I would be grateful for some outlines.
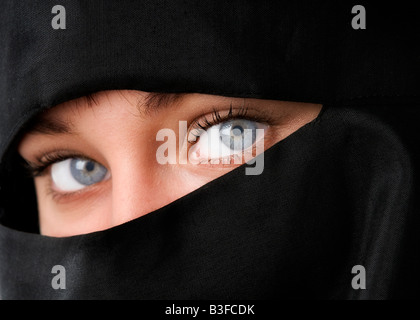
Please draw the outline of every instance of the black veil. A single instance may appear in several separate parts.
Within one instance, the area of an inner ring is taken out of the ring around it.
[[[318,4],[299,1],[171,1],[158,2],[128,1],[61,1],[66,13],[66,29],[52,29],[54,1],[7,1],[1,3],[0,19],[0,297],[7,299],[264,299],[291,298],[364,299],[418,298],[419,271],[419,161],[417,123],[419,117],[418,84],[420,53],[416,45],[419,30],[413,5],[401,3],[390,12],[383,4],[366,3],[366,29],[354,30],[351,25],[353,4],[347,1],[329,1]],[[318,118],[266,151],[264,173],[258,176],[245,176],[243,166],[156,211],[112,229],[73,237],[55,238],[38,235],[36,204],[32,182],[22,172],[15,146],[23,129],[37,114],[62,102],[103,90],[134,89],[153,92],[191,92],[240,97],[321,103],[324,107]],[[51,267],[62,264],[67,270],[66,290],[56,290],[51,287]],[[359,264],[366,268],[367,290],[352,289],[352,268]]]

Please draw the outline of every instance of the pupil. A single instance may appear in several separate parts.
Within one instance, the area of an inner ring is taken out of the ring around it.
[[[243,132],[243,128],[240,126],[235,126],[232,130],[232,134],[235,136],[240,136]]]
[[[85,167],[86,171],[90,172],[94,170],[95,164],[92,162],[87,162]]]

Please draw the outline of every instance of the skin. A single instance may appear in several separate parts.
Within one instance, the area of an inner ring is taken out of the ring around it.
[[[228,114],[230,106],[235,110],[245,107],[248,115],[270,118],[264,134],[264,148],[268,148],[297,130],[317,117],[322,106],[315,104],[255,99],[234,98],[201,94],[186,94],[175,100],[151,110],[146,107],[147,92],[127,91],[103,91],[94,95],[94,104],[82,98],[63,103],[51,109],[41,116],[43,120],[72,124],[71,133],[55,133],[32,130],[25,134],[19,145],[19,153],[30,164],[37,165],[45,156],[59,152],[78,154],[98,162],[108,170],[108,177],[102,181],[74,192],[65,192],[57,187],[51,178],[51,165],[41,174],[34,178],[37,196],[41,234],[58,237],[69,236],[107,229],[139,217],[162,207],[236,168],[240,164],[181,164],[178,157],[176,164],[160,165],[156,159],[156,151],[164,142],[156,140],[157,132],[163,128],[172,130],[179,136],[179,121],[187,121],[190,131],[195,119],[211,118],[212,110],[218,110],[222,116]],[[188,143],[182,147],[193,148]]]

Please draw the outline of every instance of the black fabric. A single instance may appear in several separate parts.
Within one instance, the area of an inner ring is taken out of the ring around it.
[[[382,4],[366,3],[367,30],[352,30],[351,25],[353,3],[341,1],[308,4],[302,1],[162,1],[60,1],[67,13],[67,30],[52,30],[51,25],[53,1],[10,1],[2,1],[0,15],[0,296],[6,299],[116,298],[149,299],[243,299],[294,298],[361,299],[418,298],[420,247],[418,191],[419,139],[416,130],[419,117],[418,82],[420,58],[415,39],[418,32],[413,5],[401,2],[390,11]],[[36,204],[31,180],[23,175],[15,147],[23,128],[36,114],[61,102],[106,89],[133,89],[157,92],[197,92],[229,96],[323,103],[323,113],[315,120],[265,152],[263,175],[246,177],[241,167],[161,209],[109,230],[65,238],[51,238],[37,234]],[[51,288],[51,267],[60,264],[66,266],[67,286],[64,291]],[[351,268],[356,265],[366,266],[368,290],[353,290]]]

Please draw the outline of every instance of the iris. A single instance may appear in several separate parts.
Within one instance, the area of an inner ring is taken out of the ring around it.
[[[70,171],[73,178],[79,183],[86,186],[94,184],[99,182],[103,180],[107,173],[107,169],[103,166],[96,162],[90,160],[80,159],[71,159],[70,166]]]
[[[250,147],[254,144],[256,139],[257,122],[244,119],[236,119],[225,122],[221,124],[219,133],[220,135],[220,140],[229,148],[234,151],[244,150]]]

